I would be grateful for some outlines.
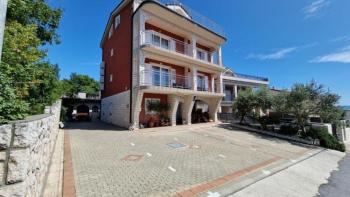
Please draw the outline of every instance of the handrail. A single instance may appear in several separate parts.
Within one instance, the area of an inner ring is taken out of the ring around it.
[[[268,78],[261,77],[257,76],[248,75],[246,74],[234,73],[234,76],[240,78],[249,79],[261,81],[266,81],[267,83],[268,79]]]

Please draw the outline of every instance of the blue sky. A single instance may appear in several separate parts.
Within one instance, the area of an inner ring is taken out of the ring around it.
[[[223,47],[224,64],[237,72],[247,74],[268,77],[270,81],[270,85],[279,88],[288,88],[296,82],[307,82],[313,79],[329,88],[333,92],[342,96],[341,105],[350,105],[350,0],[263,0],[215,0],[215,4],[213,0],[181,0],[188,6],[215,21],[223,27],[228,41]],[[61,78],[68,78],[71,72],[75,72],[89,75],[96,79],[99,79],[99,64],[101,60],[101,51],[99,43],[110,12],[121,0],[106,0],[90,1],[76,0],[72,1],[66,0],[51,1],[54,6],[63,8],[64,12],[59,31],[62,44],[49,47],[49,58],[52,63],[58,63],[61,69]]]

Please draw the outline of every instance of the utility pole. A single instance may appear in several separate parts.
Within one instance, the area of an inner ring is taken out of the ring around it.
[[[2,51],[3,41],[5,26],[6,17],[7,7],[8,0],[0,0],[0,62],[1,64]]]

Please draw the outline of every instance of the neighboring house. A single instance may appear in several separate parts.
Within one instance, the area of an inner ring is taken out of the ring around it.
[[[222,63],[221,46],[225,43],[226,39],[216,24],[178,3],[166,4],[151,0],[124,0],[117,7],[110,16],[101,43],[101,47],[103,51],[101,69],[101,92],[102,96],[101,107],[101,120],[124,127],[132,126],[134,128],[152,126],[166,116],[170,125],[187,124],[210,121],[217,121],[217,114],[221,100],[224,96],[222,82],[222,73],[226,70]],[[153,103],[169,104],[168,114],[164,114],[149,110],[148,106]]]
[[[267,78],[265,78],[236,73],[231,70],[232,69],[227,69],[223,74],[223,88],[225,95],[221,103],[221,112],[224,113],[232,113],[232,108],[234,100],[238,95],[239,92],[246,89],[248,87],[254,88],[258,88],[262,86],[268,86],[269,82]]]
[[[83,93],[78,93],[76,96],[72,97],[63,96],[62,99],[62,106],[66,108],[66,114],[62,114],[66,116],[66,120],[70,121],[81,120],[89,120],[94,121],[99,119],[100,117],[100,112],[101,104],[100,97],[99,95],[95,95]]]
[[[345,112],[345,118],[346,120],[350,120],[350,106],[344,106],[343,109]]]

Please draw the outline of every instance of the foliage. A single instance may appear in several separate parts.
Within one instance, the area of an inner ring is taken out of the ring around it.
[[[281,134],[293,136],[297,135],[299,131],[299,129],[298,125],[290,124],[286,125],[281,125],[279,133]]]
[[[263,87],[261,88],[260,88],[256,91],[254,91],[250,88],[240,92],[233,105],[233,108],[236,113],[240,118],[240,124],[242,124],[246,116],[251,115],[257,119],[258,121],[260,117],[260,111],[261,109],[264,113],[265,112],[272,107],[272,97],[267,88]],[[254,109],[259,112],[253,113]]]
[[[147,109],[150,111],[156,112],[160,113],[168,111],[170,107],[169,104],[165,103],[157,102],[149,102],[147,106]]]
[[[6,123],[9,121],[19,119],[23,119],[26,114],[28,110],[28,104],[21,100],[16,97],[14,89],[12,87],[12,83],[10,79],[8,77],[8,73],[2,72],[0,72],[0,93],[1,91],[0,98],[0,124]],[[4,64],[0,64],[3,65],[0,67],[5,67]]]
[[[338,103],[340,96],[324,91],[324,87],[322,85],[318,85],[314,80],[309,83],[305,84],[295,84],[292,88],[290,92],[285,92],[274,96],[273,101],[273,108],[279,112],[286,114],[291,115],[296,119],[296,123],[303,132],[306,132],[306,127],[308,123],[309,117],[313,115],[320,116],[324,121],[332,123],[336,123],[336,121],[340,120],[342,112],[336,105]]]
[[[257,106],[256,99],[256,98],[251,88],[246,89],[246,90],[239,92],[238,96],[235,100],[233,104],[233,109],[236,113],[239,118],[240,116],[240,124],[242,124],[245,119],[246,116],[252,113],[253,109]]]
[[[307,136],[309,136],[314,139],[319,139],[320,141],[320,145],[325,148],[336,150],[343,152],[345,152],[345,146],[344,144],[339,142],[336,138],[328,133],[326,129],[316,128],[310,128],[308,132],[307,131]]]
[[[23,118],[28,114],[42,113],[43,107],[49,105],[59,97],[60,93],[58,89],[58,67],[45,60],[47,53],[43,46],[47,44],[58,43],[59,39],[56,30],[59,24],[62,10],[49,7],[44,0],[9,0],[8,5],[2,57],[2,63],[0,67],[3,80],[0,81],[0,86],[6,90],[7,94],[0,95],[1,105],[7,109],[1,112],[3,121]]]
[[[72,97],[74,97],[78,94],[76,93],[82,92],[90,94],[97,94],[99,90],[99,83],[95,80],[87,75],[82,75],[74,73],[72,73],[69,80],[66,79],[61,81],[62,92],[67,96]]]

